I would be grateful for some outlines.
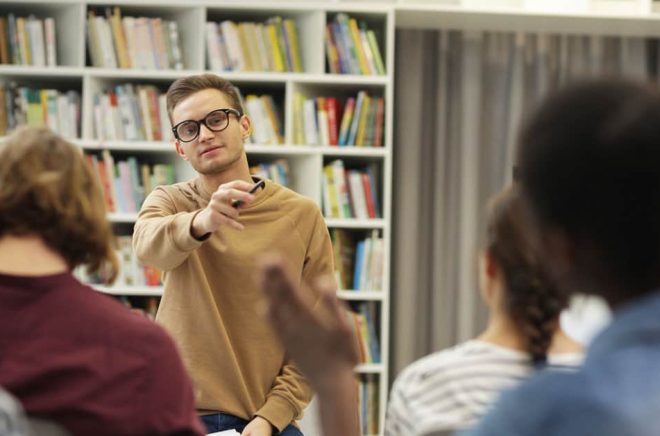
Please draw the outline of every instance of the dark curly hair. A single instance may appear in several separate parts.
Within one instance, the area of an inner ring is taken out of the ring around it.
[[[533,253],[526,230],[522,200],[517,188],[510,186],[492,200],[490,205],[487,228],[487,250],[503,274],[504,280],[504,293],[503,302],[505,311],[522,333],[527,350],[534,365],[543,365],[547,359],[547,353],[558,325],[560,312],[568,305],[568,295],[556,286],[546,277],[541,268],[538,257]]]

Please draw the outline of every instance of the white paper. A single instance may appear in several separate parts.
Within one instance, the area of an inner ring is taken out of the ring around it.
[[[217,432],[207,434],[207,436],[240,436],[240,432],[239,434],[236,430],[231,429],[233,430],[228,430]]]

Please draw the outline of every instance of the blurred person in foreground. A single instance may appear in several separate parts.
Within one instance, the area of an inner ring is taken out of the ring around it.
[[[73,435],[160,435],[195,436],[203,434],[201,422],[196,415],[191,384],[173,342],[163,329],[146,318],[129,310],[109,296],[103,295],[78,281],[71,272],[75,267],[84,266],[92,273],[102,273],[110,283],[116,275],[118,266],[112,245],[112,235],[97,175],[92,172],[78,148],[45,128],[19,128],[0,144],[0,384],[20,401],[28,416],[56,423]]]

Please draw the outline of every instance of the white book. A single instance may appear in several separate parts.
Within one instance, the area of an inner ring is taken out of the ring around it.
[[[176,70],[182,70],[184,67],[184,63],[182,51],[180,38],[178,30],[178,25],[176,21],[167,21],[166,24],[169,34],[169,45],[172,51],[172,63],[171,67]]]
[[[333,179],[335,187],[337,199],[337,203],[339,208],[339,218],[352,218],[351,213],[350,195],[346,180],[347,180],[346,173],[343,161],[341,159],[337,159],[331,162],[333,173]]]
[[[117,68],[117,63],[110,25],[104,17],[99,16],[95,17],[96,27],[99,36],[102,62],[102,66],[106,68]]]
[[[57,65],[57,45],[56,41],[55,20],[51,17],[45,19],[44,24],[45,35],[46,51],[46,61],[47,65],[52,67]]]
[[[139,64],[137,56],[137,38],[135,28],[135,18],[131,16],[123,16],[122,19],[122,24],[124,32],[129,60],[131,68],[137,68]]]
[[[244,71],[246,66],[242,51],[238,32],[238,28],[234,22],[227,20],[220,23],[220,27],[224,38],[228,54],[231,64],[231,71]]]
[[[258,56],[263,69],[263,71],[274,71],[275,69],[271,62],[270,57],[268,53],[267,44],[265,40],[267,36],[264,32],[264,27],[263,23],[256,23],[252,29],[254,33],[253,36],[256,42],[258,51]]]
[[[206,44],[207,52],[208,68],[213,71],[223,71],[224,67],[220,50],[220,44],[218,34],[218,25],[214,22],[206,22]]]
[[[316,117],[316,103],[314,98],[310,98],[305,100],[303,106],[303,123],[305,142],[308,145],[318,145],[318,131]]]
[[[123,137],[128,140],[138,140],[140,139],[136,125],[136,121],[133,113],[131,97],[127,95],[122,85],[119,85],[114,88],[117,96],[120,120],[121,120],[121,129],[123,133]]]
[[[46,65],[46,60],[44,38],[43,24],[42,20],[37,19],[33,16],[30,16],[26,22],[26,27],[28,35],[31,54],[31,64],[33,65],[42,67]]]
[[[73,121],[70,116],[69,104],[69,100],[67,96],[63,94],[57,95],[57,109],[58,131],[63,137],[72,138],[76,135],[71,135],[72,128]]]
[[[227,430],[223,431],[217,432],[207,434],[207,436],[240,436],[240,432],[239,434],[236,430]]]
[[[110,100],[110,96],[104,93],[99,95],[100,105],[100,118],[96,121],[100,123],[100,128],[103,129],[103,139],[111,140],[115,140],[119,139],[117,136],[117,126],[114,125],[114,118],[112,114],[112,110]]]
[[[352,200],[353,210],[356,219],[368,219],[369,217],[366,204],[366,200],[361,173],[356,170],[348,170],[348,181],[350,189],[350,196]]]

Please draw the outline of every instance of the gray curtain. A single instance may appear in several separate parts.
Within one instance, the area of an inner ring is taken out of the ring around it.
[[[391,317],[391,377],[395,376],[403,367],[419,357],[473,337],[483,329],[487,320],[487,312],[480,299],[477,280],[477,255],[483,239],[484,212],[488,198],[510,181],[517,130],[522,119],[548,91],[578,77],[600,75],[624,75],[642,78],[656,72],[657,46],[655,42],[632,38],[413,30],[403,29],[396,33],[394,184],[394,224]]]

